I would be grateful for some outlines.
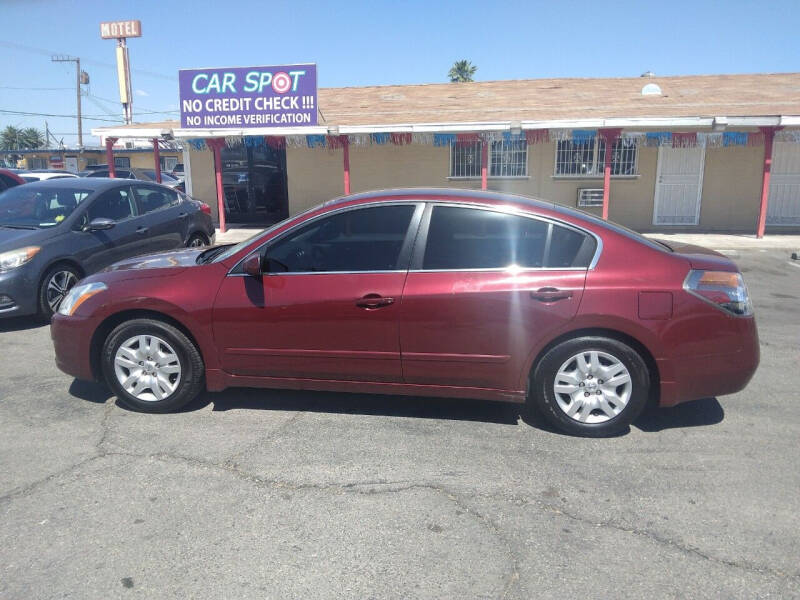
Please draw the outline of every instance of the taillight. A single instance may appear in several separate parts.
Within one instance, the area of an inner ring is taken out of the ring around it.
[[[684,287],[688,292],[732,314],[744,316],[753,314],[753,310],[749,295],[741,273],[724,271],[691,270],[685,280]]]
[[[203,202],[200,202],[200,210],[204,213],[208,215],[211,215],[211,209],[209,205]]]

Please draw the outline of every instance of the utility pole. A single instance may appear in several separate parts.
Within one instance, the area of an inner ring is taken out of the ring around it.
[[[56,55],[51,57],[51,62],[74,62],[76,65],[76,86],[77,108],[78,141],[78,145],[79,149],[83,150],[82,127],[81,104],[81,79],[80,58],[62,55]]]

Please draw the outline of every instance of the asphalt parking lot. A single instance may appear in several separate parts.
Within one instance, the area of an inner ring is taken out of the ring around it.
[[[149,415],[127,411],[101,386],[77,382],[56,370],[48,328],[22,319],[0,324],[0,598],[481,598],[654,597],[733,598],[800,597],[800,261],[790,261],[786,250],[741,250],[735,255],[754,297],[761,339],[761,367],[744,393],[647,413],[628,433],[609,440],[576,439],[553,432],[538,417],[521,414],[520,407],[486,402],[278,391],[233,390],[205,395],[181,414]]]

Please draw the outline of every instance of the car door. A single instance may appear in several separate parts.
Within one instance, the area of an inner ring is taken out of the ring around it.
[[[164,251],[182,247],[186,238],[187,221],[189,216],[186,206],[182,204],[176,191],[158,185],[133,183],[132,187],[142,221],[142,225],[146,230],[143,242],[150,252]]]
[[[259,251],[266,272],[260,279],[244,275],[237,267],[227,276],[218,293],[213,309],[214,335],[223,369],[233,374],[270,377],[400,382],[401,376],[398,319],[400,299],[414,237],[423,209],[422,203],[407,202],[344,209],[315,218],[291,230]]]
[[[447,385],[509,390],[521,390],[520,377],[536,341],[556,330],[575,316],[583,292],[587,266],[596,247],[594,238],[576,229],[534,217],[477,207],[433,205],[426,209],[403,293],[400,315],[400,336],[404,382],[414,384]]]
[[[141,225],[137,218],[137,207],[129,185],[121,185],[105,191],[92,200],[88,200],[87,207],[74,226],[79,245],[89,248],[84,263],[88,272],[93,272],[120,260],[141,253],[142,234],[140,230]],[[111,229],[95,231],[84,231],[83,228],[93,220],[98,218],[111,219],[116,225]]]

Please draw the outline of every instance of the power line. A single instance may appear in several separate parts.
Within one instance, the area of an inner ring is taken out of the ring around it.
[[[4,86],[0,86],[0,89],[15,90],[34,91],[67,90],[71,90],[74,88],[68,87],[24,87]]]
[[[16,49],[37,54],[49,56],[60,53],[58,52],[36,47],[0,40],[0,46]],[[132,69],[132,71],[141,75],[164,80],[175,81],[178,77],[143,69]],[[117,70],[116,64],[107,63],[90,59],[82,59],[83,63],[110,69]]]
[[[70,118],[77,119],[77,115],[61,114],[42,113],[19,111],[0,109],[0,114],[6,114],[26,116],[44,116],[51,117]],[[121,119],[108,119],[108,115],[104,115],[102,119],[100,116],[88,116],[84,115],[82,118],[89,120],[112,122],[117,123],[121,121]]]
[[[135,111],[136,114],[178,114],[180,111],[176,109],[168,110],[164,110],[160,111],[142,107],[144,109]],[[90,95],[89,97],[106,102],[117,104],[119,103],[119,101],[105,98],[94,95]]]

